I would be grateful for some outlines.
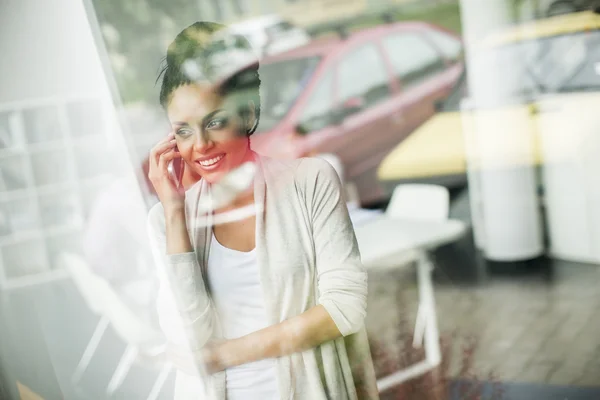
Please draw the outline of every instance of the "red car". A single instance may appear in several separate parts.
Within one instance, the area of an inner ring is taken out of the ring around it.
[[[333,153],[339,156],[344,165],[347,180],[355,183],[362,203],[369,204],[383,199],[384,193],[376,179],[376,170],[384,156],[417,127],[434,114],[437,102],[447,96],[462,71],[462,43],[457,36],[441,28],[420,22],[386,24],[329,40],[314,41],[307,45],[263,60],[260,67],[261,85],[261,122],[258,130],[252,138],[253,147],[260,153],[277,157],[298,157],[323,153]]]

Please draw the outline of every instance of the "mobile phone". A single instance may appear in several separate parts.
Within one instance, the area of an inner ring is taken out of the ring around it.
[[[185,163],[181,157],[180,157],[171,161],[169,168],[172,178],[175,182],[177,188],[182,187],[182,181],[185,167]],[[176,148],[177,152],[179,150]]]

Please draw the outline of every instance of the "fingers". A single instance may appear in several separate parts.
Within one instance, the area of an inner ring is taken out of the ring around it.
[[[180,170],[179,171],[179,175],[177,178],[177,182],[179,187],[183,187],[183,180],[185,169],[185,162],[181,162]]]
[[[176,147],[176,140],[174,139],[169,139],[171,140],[163,141],[159,142],[151,151],[151,160],[156,161],[154,162],[158,163],[158,157],[163,153],[167,151]]]
[[[153,181],[161,178],[168,174],[168,166],[169,162],[178,157],[180,157],[180,153],[176,149],[176,142],[174,133],[170,133],[169,135],[157,143],[151,150],[149,160],[149,171],[148,175],[150,180]]]
[[[159,141],[153,148],[151,152],[153,152],[159,147],[168,143],[175,141],[175,135],[172,133],[169,134],[169,135]]]
[[[172,149],[170,150],[166,151],[159,155],[158,158],[158,164],[157,166],[159,171],[163,173],[168,173],[168,166],[171,161],[177,158],[180,158],[181,156],[179,152]]]

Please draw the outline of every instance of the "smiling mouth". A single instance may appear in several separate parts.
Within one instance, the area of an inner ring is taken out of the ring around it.
[[[203,160],[197,160],[198,163],[203,167],[209,167],[214,165],[223,159],[225,155],[223,154],[222,154],[212,158]]]

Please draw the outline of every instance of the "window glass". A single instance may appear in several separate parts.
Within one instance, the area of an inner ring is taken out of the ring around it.
[[[339,104],[342,105],[347,101],[351,99],[355,99],[361,103],[363,107],[371,106],[389,97],[390,92],[388,75],[384,66],[382,57],[376,46],[372,44],[368,44],[361,47],[346,56],[340,63],[338,72],[339,76],[338,80],[339,94]]]
[[[407,33],[401,33],[399,34],[394,34],[384,38],[383,44],[388,54],[397,78],[401,80],[404,87],[415,85],[432,76],[444,69],[444,63],[442,59],[435,49],[424,39],[417,34]]]
[[[447,59],[455,61],[459,60],[462,56],[462,43],[458,39],[447,34],[439,31],[431,30],[426,33],[428,39],[430,39],[437,48]]]
[[[310,132],[324,128],[330,124],[330,115],[334,108],[333,91],[333,74],[330,70],[317,84],[312,94],[311,94],[300,119],[300,123],[303,130]]]
[[[314,72],[321,60],[321,57],[304,57],[300,58],[271,62],[261,65],[260,75],[261,81],[260,87],[261,101],[261,110],[260,123],[257,132],[261,132],[268,131],[276,126],[287,114],[300,95],[310,82]]]

